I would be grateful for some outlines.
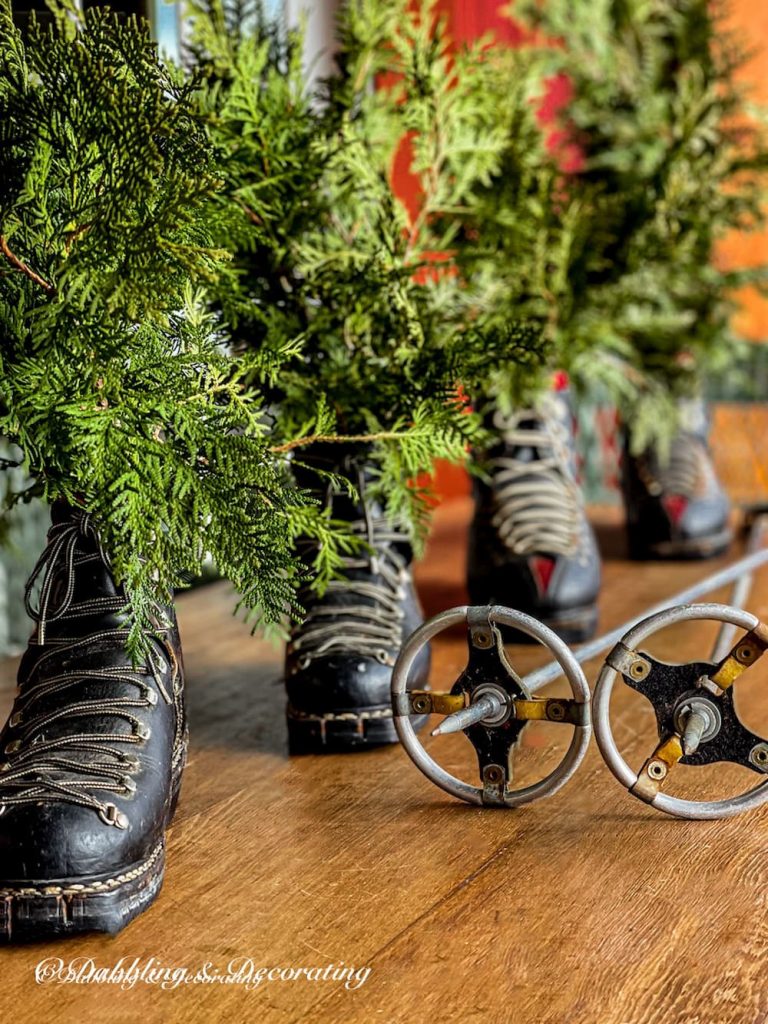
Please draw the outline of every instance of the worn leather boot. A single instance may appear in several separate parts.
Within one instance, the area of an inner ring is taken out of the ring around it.
[[[158,607],[145,661],[134,667],[126,653],[125,594],[115,583],[93,522],[87,512],[56,503],[46,546],[27,586],[28,610],[37,624],[19,668],[17,693],[11,715],[0,733],[0,942],[49,939],[94,931],[116,933],[151,904],[160,890],[165,866],[165,836],[178,795],[187,747],[180,642],[173,612]],[[33,608],[32,588],[39,592]]]
[[[390,688],[392,670],[403,641],[423,620],[411,573],[412,550],[406,536],[386,519],[382,510],[367,494],[365,455],[336,445],[316,446],[304,463],[313,469],[296,468],[297,483],[316,492],[334,519],[346,521],[367,546],[344,561],[344,578],[331,582],[322,598],[307,589],[299,596],[306,613],[303,621],[292,629],[286,651],[285,675],[289,740],[292,753],[354,750],[397,741],[392,719]],[[425,648],[413,667],[408,687],[425,688],[429,672],[429,652]],[[317,476],[315,468],[351,480],[358,492],[358,501]],[[415,728],[425,724],[425,716],[413,719]],[[304,554],[309,562],[315,553],[309,547]]]
[[[730,502],[718,479],[708,446],[709,423],[705,404],[698,400],[689,400],[681,405],[681,427],[672,442],[668,460],[664,463],[652,448],[636,456],[630,453],[627,432],[624,436],[622,460],[622,489],[625,504],[628,542],[631,556],[638,559],[701,559],[717,556],[726,550],[733,538],[729,524]]]
[[[499,440],[480,458],[486,477],[474,482],[475,512],[470,530],[468,560],[468,589],[472,604],[500,604],[520,610],[544,622],[568,642],[581,642],[593,636],[597,622],[597,600],[601,579],[601,564],[594,534],[586,516],[582,494],[576,478],[573,418],[566,391],[545,393],[532,409],[519,411],[508,417],[497,411],[491,424]],[[531,642],[525,634],[504,633],[508,640]]]

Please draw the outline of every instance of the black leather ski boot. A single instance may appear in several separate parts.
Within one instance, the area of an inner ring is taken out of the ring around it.
[[[668,460],[663,463],[652,448],[636,456],[631,455],[626,432],[624,436],[622,463],[622,489],[625,503],[628,541],[631,556],[638,559],[701,559],[717,556],[726,550],[733,538],[729,524],[730,502],[718,479],[708,446],[709,423],[705,404],[698,400],[689,400],[681,405],[681,427],[672,442]]]
[[[285,670],[289,740],[292,753],[351,750],[396,742],[390,702],[391,672],[403,641],[423,620],[411,573],[412,552],[406,536],[385,519],[383,512],[367,495],[364,456],[340,449],[339,445],[317,446],[304,463],[352,481],[359,494],[359,501],[321,482],[319,488],[317,474],[297,466],[296,477],[300,485],[318,492],[336,520],[347,521],[369,548],[345,559],[345,578],[331,582],[322,598],[306,589],[299,597],[306,612],[304,620],[292,629],[286,651]],[[425,689],[429,672],[429,653],[426,648],[415,663],[408,686]],[[425,716],[413,720],[415,728],[424,724]],[[308,561],[314,552],[306,552]]]
[[[125,594],[115,584],[95,526],[87,512],[56,503],[46,546],[27,586],[27,605],[37,624],[19,668],[17,694],[10,717],[0,733],[0,942],[49,939],[95,931],[116,933],[151,904],[160,890],[165,866],[165,832],[174,812],[186,755],[186,729],[180,644],[173,612],[158,607],[145,662],[134,668],[125,651]],[[32,586],[39,591],[36,606],[32,608]]]
[[[600,559],[593,530],[587,520],[581,491],[576,481],[573,418],[566,392],[554,392],[543,395],[534,408],[505,417],[499,411],[493,417],[493,428],[500,439],[482,456],[487,478],[475,481],[475,513],[470,531],[468,561],[468,588],[472,604],[499,604],[518,609],[544,622],[568,642],[584,641],[593,635],[597,624],[597,600],[601,579]],[[527,635],[505,632],[506,638],[529,643]]]

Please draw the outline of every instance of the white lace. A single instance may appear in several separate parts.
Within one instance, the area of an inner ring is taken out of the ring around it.
[[[539,457],[529,462],[505,454],[491,461],[492,485],[496,509],[492,522],[506,548],[515,554],[573,555],[578,547],[583,519],[581,492],[571,472],[568,448],[569,431],[558,415],[557,400],[552,396],[544,396],[535,409],[523,410],[506,417],[498,411],[493,419],[506,448],[536,448]]]
[[[661,493],[689,498],[695,497],[707,483],[706,476],[710,472],[709,461],[706,457],[703,444],[698,437],[686,434],[675,438],[671,447],[669,462],[660,468],[658,474]]]
[[[106,824],[116,824],[114,805],[103,800],[104,792],[128,795],[137,789],[132,776],[141,769],[140,761],[121,746],[142,746],[150,732],[132,710],[152,707],[159,700],[147,681],[151,674],[168,704],[171,700],[156,673],[151,654],[145,664],[133,667],[131,663],[94,669],[78,668],[77,653],[88,654],[95,645],[124,649],[126,626],[80,636],[47,640],[50,650],[40,655],[19,688],[9,725],[16,737],[1,751],[7,759],[0,764],[0,815],[8,806],[59,801],[95,809]],[[126,603],[124,595],[74,602],[76,568],[94,561],[109,565],[89,514],[75,509],[68,520],[51,526],[47,544],[26,584],[25,602],[28,613],[39,625],[34,644],[45,645],[47,625],[56,621],[63,623],[79,616],[121,611]],[[56,693],[78,688],[87,679],[134,686],[136,696],[109,696],[88,700],[70,700],[55,711],[40,702]],[[83,553],[79,545],[84,536],[97,542],[98,553]],[[64,670],[48,676],[50,658],[64,659]],[[67,585],[55,608],[52,599],[62,577]],[[83,726],[68,733],[66,724],[83,719]],[[37,579],[43,579],[36,605],[32,598]],[[49,728],[55,723],[65,724],[64,731]],[[91,719],[100,716],[100,726],[94,729]],[[114,727],[111,732],[105,727],[107,719]],[[129,731],[117,727],[128,722]]]
[[[328,584],[326,596],[338,600],[310,602],[310,609],[303,622],[293,635],[289,648],[293,652],[299,652],[299,668],[307,668],[313,659],[336,653],[371,657],[387,665],[393,665],[402,639],[402,623],[405,614],[402,605],[410,575],[405,557],[393,545],[406,541],[405,535],[384,519],[370,517],[365,509],[365,518],[351,524],[351,531],[362,535],[373,550],[372,554],[343,558],[344,570],[360,570],[375,575],[378,579],[337,579]]]

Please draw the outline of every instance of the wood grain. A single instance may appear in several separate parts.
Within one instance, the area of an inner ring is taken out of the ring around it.
[[[227,585],[217,584],[179,601],[192,714],[192,755],[176,823],[171,832],[168,877],[159,902],[120,936],[0,951],[0,1019],[122,1022],[381,1022],[513,1021],[520,1024],[764,1024],[768,1017],[764,967],[768,946],[765,812],[723,823],[684,823],[665,818],[624,794],[592,749],[577,780],[550,800],[518,811],[484,810],[456,803],[431,786],[396,747],[352,756],[288,758],[278,648],[255,640],[231,614],[233,601]],[[370,966],[368,982],[353,992],[331,982],[266,982],[252,992],[235,985],[192,985],[165,992],[153,986],[35,985],[35,965],[49,956],[93,958],[101,967],[155,956],[163,966],[224,966],[234,958],[251,957],[258,966]],[[710,564],[631,565],[623,560],[623,541],[614,512],[597,512],[606,561],[601,626],[612,625],[710,571]],[[433,541],[419,572],[420,590],[429,613],[463,601],[464,541],[469,504],[461,499],[439,509]],[[616,700],[616,734],[631,763],[639,765],[653,746],[652,718],[638,696],[621,687]],[[561,755],[570,730],[545,724],[530,726],[517,765],[520,785],[531,781]],[[673,660],[701,657],[712,642],[714,627],[696,624],[666,635],[654,651]],[[685,796],[721,795],[722,786],[747,788],[741,772],[681,769]],[[436,645],[432,684],[448,689],[464,663],[464,637],[450,633]],[[739,685],[747,723],[768,735],[768,699],[758,666]],[[472,765],[462,736],[425,741],[452,771]],[[546,659],[538,650],[514,648],[514,665],[523,672]],[[0,706],[10,704],[15,665],[0,667]],[[761,578],[750,609],[768,618],[768,585]]]

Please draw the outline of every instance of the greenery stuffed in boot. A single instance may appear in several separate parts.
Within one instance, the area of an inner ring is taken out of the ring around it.
[[[589,373],[614,366],[607,379],[624,419],[623,475],[630,549],[640,557],[704,557],[721,552],[729,541],[729,502],[717,478],[706,441],[706,412],[701,409],[700,395],[708,379],[740,372],[741,343],[731,328],[741,286],[766,283],[768,265],[739,265],[716,249],[729,232],[754,230],[764,225],[768,187],[768,120],[752,103],[741,72],[750,43],[729,28],[725,4],[701,0],[585,5],[553,0],[542,6],[523,0],[513,5],[514,14],[541,39],[567,41],[563,47],[549,45],[535,50],[544,73],[566,75],[572,93],[558,125],[580,149],[580,166],[567,176],[567,191],[576,198],[594,195],[592,256],[585,276],[573,280],[573,299],[581,306],[578,318],[599,342],[600,353]]]
[[[468,580],[471,600],[477,603],[498,602],[525,610],[552,625],[571,640],[585,639],[594,630],[600,575],[599,555],[576,479],[572,416],[567,395],[547,395],[554,369],[570,368],[594,353],[594,338],[568,332],[573,283],[590,257],[590,208],[585,197],[571,201],[537,113],[543,87],[538,62],[529,55],[490,45],[487,40],[453,51],[447,24],[434,16],[435,5],[427,4],[415,30],[406,18],[378,43],[375,60],[395,84],[374,94],[378,124],[385,117],[411,135],[416,172],[428,182],[435,166],[441,170],[422,227],[425,248],[442,254],[452,268],[449,314],[458,326],[479,325],[489,334],[516,319],[536,331],[544,346],[544,358],[536,367],[513,357],[484,367],[484,373],[467,382],[477,412],[483,416],[488,440],[473,447],[477,512],[471,529]]]
[[[438,247],[431,222],[436,210],[452,208],[468,185],[486,174],[487,152],[474,147],[471,98],[466,109],[453,107],[438,77],[447,73],[449,56],[444,46],[430,84],[441,89],[441,106],[435,115],[431,93],[411,94],[407,111],[400,110],[399,91],[372,88],[380,74],[407,61],[411,78],[429,48],[432,4],[378,1],[343,5],[339,25],[339,72],[313,97],[305,89],[301,67],[301,37],[282,33],[256,10],[218,4],[190,4],[190,64],[202,78],[201,114],[222,157],[231,231],[224,241],[235,257],[219,283],[216,306],[231,329],[237,351],[244,354],[280,351],[296,353],[273,377],[271,390],[276,432],[284,436],[303,486],[312,488],[332,518],[344,521],[363,543],[340,562],[344,575],[320,597],[304,596],[305,619],[291,634],[286,663],[289,726],[294,750],[357,746],[393,741],[388,680],[401,640],[420,620],[410,569],[413,548],[424,537],[428,511],[420,474],[431,474],[435,458],[464,461],[467,446],[479,437],[480,418],[466,407],[463,390],[486,376],[489,367],[512,360],[528,367],[541,361],[539,329],[516,318],[457,316],[459,283],[447,251],[450,227]],[[409,129],[414,145],[412,168],[422,189],[418,209],[412,211],[391,187],[392,164]],[[454,183],[448,161],[430,159],[446,126],[454,133],[452,159],[465,163],[462,181]],[[327,556],[310,542],[307,559]]]
[[[0,741],[0,939],[40,938],[91,930],[116,931],[155,899],[164,873],[164,835],[175,805],[186,748],[181,651],[172,608],[173,591],[199,571],[207,551],[237,585],[255,621],[283,618],[308,574],[295,552],[296,536],[315,535],[333,552],[334,533],[323,509],[297,489],[266,426],[254,386],[262,356],[234,361],[221,346],[221,329],[206,311],[198,290],[214,280],[226,255],[217,241],[221,215],[218,157],[200,128],[189,85],[160,65],[146,27],[97,9],[82,14],[71,4],[56,5],[51,29],[31,25],[25,42],[15,28],[7,0],[0,2],[0,432],[21,449],[27,480],[9,501],[40,495],[53,506],[53,524],[28,590],[28,608],[37,625],[20,667],[18,695]]]

